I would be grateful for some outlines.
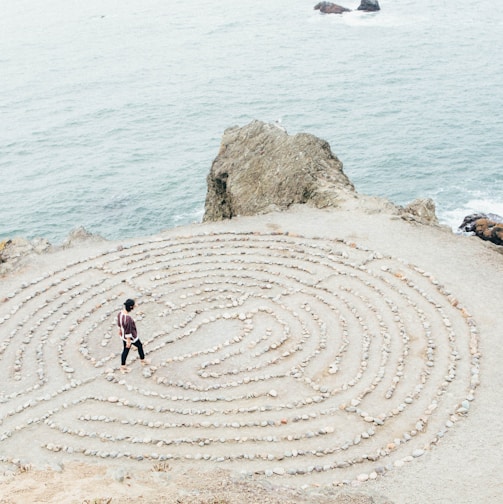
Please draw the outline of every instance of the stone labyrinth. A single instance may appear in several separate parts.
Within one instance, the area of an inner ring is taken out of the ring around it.
[[[277,233],[211,233],[156,239],[114,249],[72,263],[20,285],[0,301],[0,462],[23,464],[116,460],[147,468],[162,464],[207,470],[217,467],[252,477],[267,477],[289,484],[341,484],[372,479],[409,463],[419,464],[438,443],[447,443],[449,429],[468,413],[479,381],[478,333],[476,323],[454,296],[427,272],[406,262],[348,242]],[[134,314],[150,365],[141,367],[136,350],[130,351],[128,375],[119,373],[121,346],[115,316],[128,296],[136,299],[138,307]]]

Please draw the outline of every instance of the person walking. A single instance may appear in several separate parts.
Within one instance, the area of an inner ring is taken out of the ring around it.
[[[135,301],[132,299],[127,299],[124,303],[124,309],[119,312],[117,318],[117,324],[119,328],[119,336],[121,337],[123,344],[123,350],[121,356],[121,372],[125,373],[130,372],[126,365],[126,361],[132,344],[137,347],[140,359],[142,365],[146,365],[148,362],[146,361],[142,343],[138,336],[136,325],[134,320],[131,315],[132,310],[135,308]]]

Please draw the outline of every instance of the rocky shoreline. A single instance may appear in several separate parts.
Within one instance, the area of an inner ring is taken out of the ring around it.
[[[213,163],[207,178],[207,192],[203,222],[231,219],[236,216],[261,215],[276,211],[284,211],[293,205],[304,204],[318,208],[337,208],[341,203],[349,198],[363,199],[367,197],[356,192],[353,184],[343,172],[343,164],[332,152],[328,143],[312,135],[303,133],[292,136],[276,124],[254,121],[243,127],[233,127],[226,130],[223,135],[219,152]],[[106,240],[81,227],[72,231],[61,245],[53,245],[44,237],[31,240],[20,237],[13,237],[0,242],[0,276],[19,268],[28,256],[57,251],[90,241]],[[374,202],[379,200],[379,211],[385,211],[409,221],[427,225],[440,226],[432,199],[420,198],[405,206],[396,205],[384,199],[373,198]],[[474,235],[486,241],[499,245],[503,245],[503,218],[495,215],[481,213],[466,216],[458,229],[466,235]]]

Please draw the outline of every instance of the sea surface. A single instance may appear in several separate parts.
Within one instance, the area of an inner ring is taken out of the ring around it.
[[[327,140],[359,192],[384,197],[403,205],[421,196],[434,199],[441,222],[457,227],[466,213],[480,211],[503,214],[503,12],[493,0],[380,0],[381,12],[323,15],[313,9],[316,0],[198,0],[194,2],[167,0],[0,0],[0,237],[45,237],[57,245],[77,226],[111,239],[148,235],[203,219],[206,179],[226,128],[259,119],[268,122],[279,121],[289,133],[308,132]],[[356,9],[360,0],[339,0],[339,4]]]

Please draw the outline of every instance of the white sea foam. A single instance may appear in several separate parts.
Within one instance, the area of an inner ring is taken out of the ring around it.
[[[462,207],[447,211],[440,215],[439,216],[439,220],[448,225],[456,232],[463,221],[463,219],[468,215],[476,213],[494,214],[503,217],[503,201],[502,199],[496,201],[488,199],[472,199],[462,206]]]

